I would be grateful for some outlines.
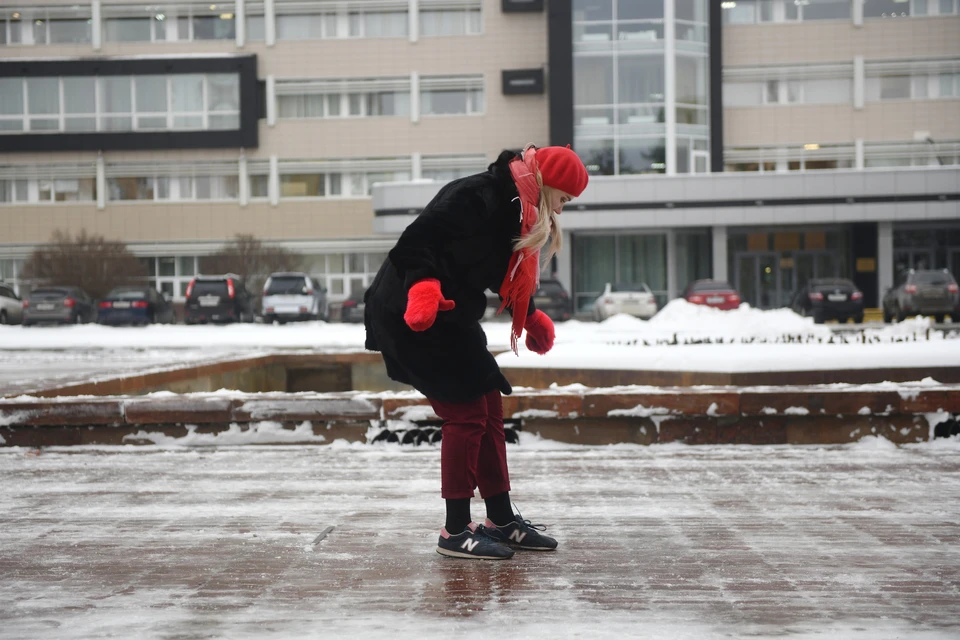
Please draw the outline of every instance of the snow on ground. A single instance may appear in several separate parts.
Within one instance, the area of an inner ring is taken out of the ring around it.
[[[556,325],[556,348],[544,357],[526,351],[521,343],[520,359],[508,352],[498,356],[502,367],[609,368],[660,370],[749,371],[908,366],[952,366],[960,361],[960,330],[945,332],[931,329],[930,318],[916,318],[894,325],[875,325],[855,334],[835,335],[827,326],[817,325],[787,309],[757,310],[745,304],[735,311],[721,311],[675,299],[648,321],[620,314],[600,323],[573,320]],[[0,358],[11,358],[15,350],[137,349],[158,352],[165,349],[214,352],[274,349],[363,350],[364,326],[357,324],[310,322],[282,325],[238,324],[222,326],[157,325],[144,328],[117,328],[92,325],[61,327],[36,327],[0,326],[0,350],[14,350]],[[492,350],[508,351],[509,324],[500,320],[483,324]],[[710,341],[709,348],[692,343]]]

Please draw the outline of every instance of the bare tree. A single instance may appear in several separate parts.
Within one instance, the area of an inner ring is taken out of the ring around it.
[[[300,269],[302,264],[302,256],[281,247],[266,244],[251,235],[238,234],[235,238],[223,246],[217,253],[200,258],[200,271],[205,274],[235,273],[244,279],[252,293],[258,293],[270,273],[280,271],[295,271]]]
[[[49,244],[36,248],[24,265],[24,278],[36,285],[55,285],[80,287],[95,299],[100,299],[116,286],[131,284],[146,284],[146,269],[122,242],[109,240],[99,235],[88,235],[85,230],[74,238],[67,232],[57,230],[52,235]]]

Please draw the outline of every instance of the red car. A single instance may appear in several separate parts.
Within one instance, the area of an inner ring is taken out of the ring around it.
[[[738,308],[741,302],[741,298],[735,289],[726,281],[712,280],[698,280],[690,283],[683,292],[682,297],[690,303],[704,305],[724,310],[732,310]]]

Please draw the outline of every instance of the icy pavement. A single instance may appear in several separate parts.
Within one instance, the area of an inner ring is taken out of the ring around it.
[[[403,639],[466,637],[551,638],[641,637],[646,638],[958,638],[960,629],[960,441],[950,440],[901,447],[873,438],[842,447],[635,446],[577,447],[526,437],[510,449],[515,501],[528,519],[547,523],[562,545],[557,553],[518,553],[513,560],[497,563],[457,561],[434,553],[437,531],[442,523],[437,448],[360,445],[210,448],[116,448],[0,451],[2,538],[0,557],[0,638],[382,638]],[[482,502],[474,501],[474,518],[482,517]],[[333,526],[326,538],[314,544],[319,533]]]

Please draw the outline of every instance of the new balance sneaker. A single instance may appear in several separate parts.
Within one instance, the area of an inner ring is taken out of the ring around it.
[[[523,519],[520,514],[514,514],[514,521],[503,526],[498,526],[488,519],[485,522],[484,526],[489,535],[496,541],[515,549],[543,551],[551,551],[556,549],[558,545],[556,540],[539,532],[546,530],[546,525],[533,524],[528,520]]]
[[[457,535],[450,535],[445,528],[441,529],[438,545],[436,551],[442,555],[460,558],[490,560],[510,559],[514,554],[513,550],[495,540],[484,526],[471,522],[466,530]]]

